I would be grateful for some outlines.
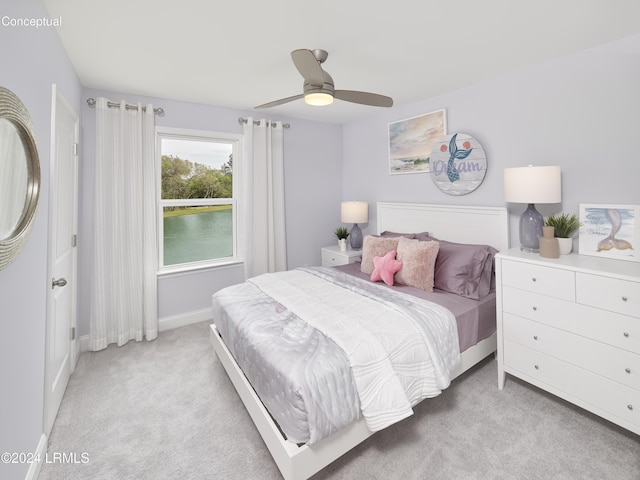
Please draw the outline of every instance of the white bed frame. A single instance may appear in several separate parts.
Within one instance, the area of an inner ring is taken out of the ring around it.
[[[305,445],[300,446],[284,439],[278,428],[219,335],[215,325],[211,325],[210,339],[215,351],[248,411],[285,480],[298,480],[307,479],[372,435],[362,419],[311,446]],[[414,232],[427,231],[435,237],[445,240],[463,243],[488,244],[499,250],[507,250],[509,242],[507,208],[499,207],[472,207],[377,202],[377,231]],[[496,350],[496,338],[495,334],[462,353],[460,362],[452,374],[452,380]]]

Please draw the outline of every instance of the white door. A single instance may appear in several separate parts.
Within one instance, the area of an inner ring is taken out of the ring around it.
[[[52,116],[49,205],[49,277],[46,338],[45,388],[44,401],[44,433],[49,436],[71,373],[75,367],[76,355],[75,327],[76,323],[76,274],[77,189],[78,169],[77,156],[79,129],[78,115],[70,105],[61,95],[54,83],[52,91]]]

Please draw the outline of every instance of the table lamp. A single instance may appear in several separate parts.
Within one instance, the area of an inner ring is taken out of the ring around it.
[[[349,236],[351,248],[354,250],[361,250],[363,243],[363,239],[361,230],[358,225],[358,223],[368,223],[368,202],[349,201],[349,202],[341,202],[341,222],[354,224],[350,232]]]
[[[561,171],[559,166],[530,166],[504,169],[504,200],[509,203],[525,203],[529,205],[520,218],[519,230],[521,250],[526,252],[535,253],[539,252],[539,239],[542,235],[542,229],[544,222],[542,215],[537,211],[534,204],[547,203],[561,203]]]

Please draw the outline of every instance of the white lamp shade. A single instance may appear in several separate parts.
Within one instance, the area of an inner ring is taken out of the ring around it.
[[[504,169],[504,198],[506,202],[513,203],[525,203],[529,204],[550,203],[561,203],[561,170],[559,166],[528,166],[522,167],[508,168]]]
[[[366,202],[348,201],[350,202],[341,202],[341,222],[346,223],[368,223],[368,203]]]

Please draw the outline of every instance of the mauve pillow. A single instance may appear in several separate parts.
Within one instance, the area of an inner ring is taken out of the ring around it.
[[[424,233],[419,233],[415,234],[415,238],[422,241],[425,241],[438,240],[434,237],[430,237],[430,236],[429,232],[422,232]]]
[[[494,256],[497,250],[487,245],[463,244],[439,240],[434,237],[423,237],[421,241],[436,240],[441,244],[435,266],[434,284],[435,288],[476,300],[482,299],[491,291],[492,285]]]
[[[438,241],[422,241],[400,237],[398,243],[396,259],[402,262],[403,266],[401,270],[396,273],[395,278],[397,283],[415,287],[428,291],[433,291],[434,283],[434,275],[436,259],[438,254],[439,246]]]
[[[401,237],[401,236],[406,238],[413,239],[417,238],[417,235],[424,235],[428,236],[428,232],[417,233],[402,233],[387,231],[385,231],[381,233],[380,234],[381,237]]]
[[[399,237],[382,237],[367,235],[363,241],[362,255],[361,268],[361,272],[365,273],[369,275],[373,272],[374,268],[373,259],[376,256],[382,257],[389,252],[397,249]]]

